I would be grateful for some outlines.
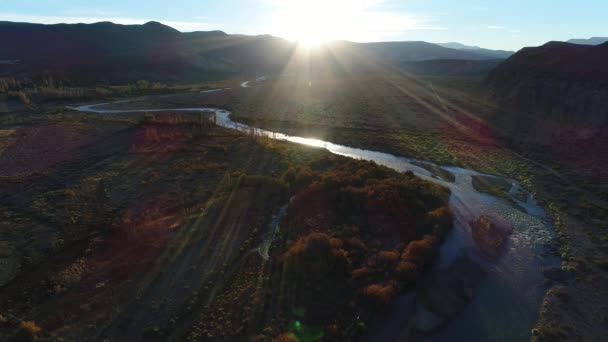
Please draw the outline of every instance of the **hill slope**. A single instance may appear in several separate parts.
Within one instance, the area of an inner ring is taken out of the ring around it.
[[[30,76],[44,72],[79,81],[92,83],[97,82],[119,83],[140,79],[174,81],[185,81],[279,72],[292,60],[296,44],[281,38],[265,35],[257,36],[231,35],[218,31],[183,33],[157,22],[150,22],[143,25],[121,25],[105,22],[90,24],[63,24],[51,25],[5,22],[0,22],[0,40],[11,43],[0,45],[0,60],[19,60],[18,64],[0,64],[0,75]],[[358,43],[338,41],[329,44],[328,48],[336,51],[337,56],[354,65],[370,62],[405,62],[438,59],[467,60],[483,60],[491,58],[481,53],[447,48],[424,42],[408,42]]]
[[[223,77],[251,69],[262,71],[279,68],[290,52],[291,44],[282,39],[269,36],[246,36],[228,35],[219,31],[183,33],[165,25],[155,22],[150,22],[143,25],[121,25],[105,22],[90,24],[68,24],[48,25],[5,22],[0,22],[0,40],[12,42],[0,46],[0,57],[20,61],[11,67],[23,74],[29,75],[44,72],[49,72],[59,76],[94,82],[105,81],[116,83],[144,78],[154,80],[180,80],[185,81],[201,78],[202,73],[207,78]]]
[[[485,83],[492,97],[508,112],[500,118],[503,127],[507,129],[511,127],[513,134],[524,134],[529,138],[542,139],[553,139],[555,144],[559,142],[560,134],[567,131],[576,136],[583,133],[589,138],[601,133],[608,123],[608,62],[608,43],[595,46],[589,45],[581,45],[559,42],[550,42],[542,46],[523,49],[496,67],[485,79]]]

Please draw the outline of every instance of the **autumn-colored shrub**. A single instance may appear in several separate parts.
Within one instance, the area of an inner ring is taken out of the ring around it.
[[[383,284],[371,284],[364,289],[363,293],[368,303],[377,308],[384,309],[389,307],[396,293],[395,288],[393,284],[381,285]]]
[[[352,237],[352,238],[346,240],[346,245],[352,249],[365,249],[365,245],[360,239],[356,237]]]
[[[285,266],[287,273],[297,277],[303,276],[308,277],[312,276],[315,277],[325,275],[343,265],[338,265],[347,262],[342,259],[344,256],[344,250],[332,247],[330,238],[327,234],[314,232],[297,240],[286,252],[284,256],[285,262]]]
[[[407,246],[402,256],[403,260],[415,261],[418,263],[423,265],[431,262],[435,256],[437,252],[438,243],[436,238],[430,235],[425,235],[423,239],[419,240],[411,241]]]
[[[418,273],[416,264],[411,262],[405,261],[400,261],[395,268],[395,275],[401,280],[408,282],[412,282],[416,280]]]
[[[442,226],[450,226],[453,221],[453,214],[450,208],[446,206],[443,206],[427,213],[427,216],[431,224],[438,224]]]
[[[42,329],[33,321],[22,321],[18,329],[14,332],[12,337],[9,341],[16,342],[25,342],[36,341]]]
[[[434,210],[427,213],[426,218],[428,226],[432,228],[432,231],[438,238],[443,239],[443,238],[447,232],[452,226],[454,220],[454,216],[452,211],[448,206],[443,206],[439,208]]]
[[[352,271],[351,274],[352,279],[359,279],[364,278],[370,275],[371,273],[371,269],[366,267],[361,267],[363,268],[358,268]]]
[[[318,324],[324,322],[331,318],[337,308],[345,305],[347,297],[343,296],[347,288],[349,261],[345,250],[331,247],[330,236],[323,233],[313,232],[297,240],[284,254],[284,274],[287,281],[287,287],[292,305],[306,308],[306,321]]]
[[[304,167],[302,168],[301,168],[296,172],[295,176],[292,181],[292,186],[297,189],[300,189],[308,185],[312,182],[318,178],[318,174],[310,169],[311,168]]]
[[[317,326],[325,326],[343,315],[349,316],[353,301],[373,310],[383,310],[389,307],[398,289],[403,289],[413,285],[420,271],[434,259],[444,234],[452,224],[452,214],[447,205],[449,190],[420,179],[409,173],[397,173],[372,163],[358,161],[340,162],[333,158],[322,158],[303,167],[292,167],[284,174],[283,179],[295,193],[289,204],[281,231],[284,235],[283,276],[286,286],[283,307],[305,309],[306,313],[299,313],[297,319],[309,324],[314,321]],[[346,336],[339,332],[337,336]]]
[[[333,248],[342,248],[343,244],[342,240],[338,238],[331,238],[330,240],[330,244],[332,247]]]
[[[399,253],[395,251],[382,251],[378,253],[377,258],[379,264],[383,266],[387,266],[389,267],[395,264],[399,259]]]

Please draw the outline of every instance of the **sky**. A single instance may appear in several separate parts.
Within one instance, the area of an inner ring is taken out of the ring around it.
[[[455,42],[495,49],[517,50],[526,46],[537,46],[552,40],[567,40],[573,38],[588,38],[592,36],[608,36],[608,0],[512,0],[508,1],[422,0],[170,0],[102,0],[0,0],[0,21],[11,21],[45,23],[67,23],[109,21],[125,24],[140,24],[152,20],[158,21],[182,31],[222,30],[228,33],[253,34],[270,34],[291,39],[315,41],[341,39],[363,42],[376,41],[398,41],[421,40],[438,43]]]

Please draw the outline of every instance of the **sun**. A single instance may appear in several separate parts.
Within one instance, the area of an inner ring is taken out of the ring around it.
[[[344,31],[351,30],[350,20],[353,19],[350,10],[349,1],[341,0],[280,0],[272,1],[274,9],[269,20],[270,26],[269,31],[275,34],[298,42],[305,47],[317,47],[325,43],[330,40],[339,39],[344,35]]]
[[[324,35],[316,32],[302,32],[293,38],[295,40],[302,46],[306,48],[315,48],[325,44],[328,40]]]

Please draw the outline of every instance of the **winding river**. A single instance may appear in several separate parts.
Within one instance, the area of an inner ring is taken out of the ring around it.
[[[369,160],[402,172],[410,171],[423,178],[447,187],[451,190],[450,205],[455,214],[454,227],[443,244],[436,264],[420,283],[417,290],[398,298],[391,314],[380,321],[372,322],[369,335],[365,339],[383,341],[404,340],[451,341],[529,341],[546,289],[542,269],[559,265],[559,259],[548,252],[555,240],[553,229],[542,208],[538,206],[532,194],[526,192],[517,181],[506,179],[513,185],[510,194],[513,202],[476,191],[472,185],[472,175],[494,176],[458,167],[441,166],[456,176],[454,182],[447,181],[416,165],[420,162],[436,165],[426,161],[415,160],[386,153],[356,148],[315,139],[293,136],[252,127],[230,120],[230,111],[214,108],[113,109],[107,107],[126,100],[67,108],[77,111],[104,114],[171,111],[215,112],[216,125],[245,132],[251,132],[274,139],[323,148],[332,153],[356,159]],[[509,225],[513,230],[506,244],[504,252],[497,258],[488,258],[480,251],[472,237],[469,222],[484,214],[494,220]],[[268,241],[260,245],[260,254],[267,257]],[[249,88],[250,82],[243,82],[240,87]]]

